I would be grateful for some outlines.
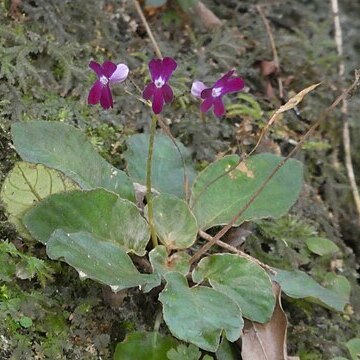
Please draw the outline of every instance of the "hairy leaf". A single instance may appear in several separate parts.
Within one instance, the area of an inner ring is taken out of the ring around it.
[[[183,249],[190,247],[196,240],[198,229],[195,217],[194,216],[186,203],[177,197],[167,194],[161,194],[153,199],[154,219],[154,223],[156,231],[160,239],[161,243],[165,245],[168,250]]]
[[[338,251],[339,251],[339,249],[337,245],[333,242],[332,241],[325,238],[319,237],[311,237],[306,240],[306,244],[310,251],[318,255],[322,256],[328,254],[334,253]]]
[[[48,197],[27,212],[24,217],[23,222],[33,237],[42,243],[46,243],[53,232],[57,229],[62,229],[68,233],[72,233],[84,231],[89,233],[105,241],[119,245],[127,252],[133,252],[140,256],[145,254],[145,248],[149,239],[149,231],[147,223],[140,213],[138,209],[134,204],[127,200],[119,198],[116,194],[107,191],[103,189],[97,189],[88,191],[78,190],[70,192],[55,194]]]
[[[226,338],[230,341],[235,341],[240,337],[243,324],[240,308],[227,296],[213,289],[207,287],[201,286],[189,288],[185,277],[179,273],[173,272],[165,275],[167,283],[166,287],[160,295],[159,299],[163,305],[163,309],[164,319],[172,334],[179,339],[192,343],[205,350],[215,352],[219,345],[221,333],[224,331]]]
[[[196,360],[200,359],[201,355],[201,351],[195,346],[191,344],[187,346],[183,344],[179,344],[176,349],[170,349],[167,353],[167,359],[172,360],[185,360],[183,359],[190,360]]]
[[[51,236],[46,245],[48,256],[52,259],[61,259],[76,269],[82,279],[89,278],[110,286],[113,291],[117,292],[125,288],[140,286],[149,283],[157,282],[157,276],[153,274],[141,274],[136,268],[127,254],[121,247],[116,244],[108,242],[94,236],[88,232],[68,233],[61,229],[57,229]]]
[[[271,317],[275,306],[275,298],[273,294],[271,281],[270,278],[264,270],[256,264],[246,259],[234,254],[215,254],[202,259],[194,270],[192,276],[194,282],[199,283],[207,279],[211,286],[218,291],[230,297],[240,308],[245,318],[265,324]]]
[[[79,130],[73,127],[59,122],[34,121],[30,122],[13,123],[12,127],[12,137],[17,151],[22,158],[29,162],[40,163],[52,168],[59,170],[79,184],[82,189],[91,189],[101,187],[118,194],[122,197],[135,202],[134,189],[132,183],[124,172],[112,166],[97,153],[84,134]]]
[[[75,183],[60,172],[46,167],[40,164],[34,164],[23,162],[17,162],[6,178],[1,189],[0,198],[6,209],[9,221],[14,224],[20,234],[24,237],[30,237],[30,235],[22,223],[22,218],[25,212],[30,208],[47,196],[55,193],[77,189],[78,187]]]
[[[190,268],[189,259],[190,261],[190,255],[185,252],[177,252],[169,256],[165,247],[160,245],[150,251],[149,255],[150,261],[155,272],[163,276],[169,272],[175,271],[185,275],[187,274]]]
[[[185,163],[187,179],[190,187],[195,176],[195,171],[191,163],[191,158],[190,153],[180,142],[176,141],[177,146],[180,150],[181,156],[177,148],[169,137],[158,133],[155,137],[153,158],[152,165],[152,185],[156,190],[181,197],[185,197],[184,186],[184,169],[182,157]],[[145,185],[146,179],[146,171],[147,155],[149,143],[149,134],[137,134],[128,138],[127,143],[128,149],[124,155],[127,162],[127,169],[129,174],[135,181]]]
[[[271,154],[261,154],[249,158],[244,162],[240,163],[235,169],[222,176],[239,162],[239,157],[235,155],[226,156],[207,167],[196,179],[193,186],[190,202],[190,206],[198,222],[198,226],[202,229],[207,229],[216,225],[226,225],[242,209],[272,171],[284,158]],[[264,189],[236,223],[238,225],[245,221],[269,217],[277,218],[285,214],[298,198],[302,185],[302,164],[295,160],[289,160],[273,177]]]
[[[170,336],[165,336],[156,332],[135,332],[128,335],[123,342],[117,344],[114,356],[114,360],[162,360],[167,359],[167,352],[177,346],[177,340]]]
[[[345,345],[349,351],[351,356],[352,360],[358,360],[360,356],[360,338],[354,338],[350,340],[345,344]]]
[[[294,271],[276,270],[277,274],[273,276],[273,280],[279,283],[283,292],[287,294],[289,297],[305,299],[312,302],[320,304],[326,307],[334,309],[338,311],[343,311],[348,299],[344,296],[332,290],[323,287],[316,282],[309,276],[305,273],[301,271]]]

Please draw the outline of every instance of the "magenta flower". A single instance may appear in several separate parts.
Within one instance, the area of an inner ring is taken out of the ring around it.
[[[191,90],[191,94],[196,97],[203,99],[200,108],[201,112],[207,112],[214,105],[214,112],[216,116],[221,117],[225,112],[225,108],[222,100],[222,96],[229,93],[237,92],[243,89],[245,85],[243,80],[239,77],[232,77],[234,70],[229,71],[215,83],[213,87],[209,88],[203,83],[201,81],[197,81],[193,82]]]
[[[98,79],[93,85],[89,93],[88,98],[88,104],[96,105],[99,101],[104,110],[114,106],[111,92],[110,85],[124,81],[128,77],[129,68],[124,64],[120,64],[116,65],[110,61],[105,61],[101,66],[98,62],[90,61],[89,66],[97,75]]]
[[[152,82],[146,86],[143,92],[143,98],[147,100],[151,99],[152,103],[152,109],[155,114],[159,114],[162,110],[164,103],[170,103],[173,98],[173,92],[171,88],[167,83],[172,74],[175,70],[177,66],[176,61],[172,58],[166,57],[162,59],[152,59],[149,63],[149,69],[151,76]]]

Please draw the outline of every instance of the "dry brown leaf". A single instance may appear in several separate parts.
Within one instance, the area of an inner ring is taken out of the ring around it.
[[[314,84],[304,89],[298,93],[293,97],[288,100],[286,104],[282,105],[276,112],[277,113],[281,113],[292,109],[299,104],[308,93],[312,91],[322,83],[316,83],[318,84]]]
[[[107,303],[111,307],[115,309],[120,307],[128,293],[128,289],[124,289],[116,293],[113,292],[110,288],[111,287],[103,286],[102,288],[102,292],[105,303]]]
[[[243,360],[287,360],[287,348],[286,344],[287,332],[287,319],[281,305],[281,291],[280,287],[277,283],[273,283],[273,291],[277,301],[272,317],[266,324],[262,324],[246,320],[242,337],[242,350],[241,354]]]
[[[270,81],[268,80],[266,83],[265,90],[266,96],[269,98],[274,98],[275,96],[275,92],[273,86],[272,86]]]
[[[267,128],[273,124],[278,118],[281,113],[288,111],[292,109],[298,105],[308,93],[312,91],[322,83],[318,83],[310,86],[304,89],[288,100],[286,104],[282,105],[279,109],[278,108],[270,119],[266,127]]]
[[[235,168],[241,172],[245,173],[248,176],[246,177],[254,178],[254,175],[252,171],[246,166],[245,162],[240,162],[238,166]]]
[[[206,28],[210,30],[216,27],[218,27],[222,25],[222,21],[209,9],[208,9],[202,1],[198,1],[194,7],[193,10],[194,14],[200,19],[202,23],[205,27]]]
[[[260,62],[260,64],[261,74],[265,77],[270,75],[276,73],[278,69],[278,67],[275,61],[274,60],[268,61],[264,60]]]
[[[11,0],[10,3],[9,15],[15,19],[17,19],[21,17],[21,12],[20,8],[22,4],[22,0]]]

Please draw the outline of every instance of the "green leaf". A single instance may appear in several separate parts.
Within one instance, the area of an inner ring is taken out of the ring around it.
[[[155,136],[152,166],[152,187],[159,191],[175,195],[179,197],[185,197],[184,186],[184,171],[182,159],[176,147],[170,138],[159,133]],[[124,155],[127,165],[128,174],[132,177],[133,181],[145,185],[146,181],[146,168],[149,138],[149,134],[137,134],[128,138],[127,143],[128,148]],[[180,150],[186,166],[186,173],[190,187],[196,174],[191,162],[191,154],[180,142],[175,141]]]
[[[182,9],[182,10],[186,11],[189,8],[195,5],[198,1],[199,0],[177,0],[177,2]]]
[[[52,233],[57,229],[62,229],[68,233],[72,233],[84,231],[88,232],[105,241],[111,242],[120,246],[127,252],[133,252],[141,257],[146,253],[145,248],[149,239],[149,232],[148,225],[136,206],[128,200],[122,199],[115,194],[102,189],[96,189],[90,191],[76,190],[71,192],[54,194],[48,197],[27,212],[23,218],[23,222],[33,237],[42,243],[46,243]]]
[[[153,7],[159,7],[164,5],[165,3],[166,5],[167,0],[146,0],[146,6]]]
[[[235,360],[239,359],[239,354],[237,353],[236,352],[231,344],[227,340],[223,338],[218,349],[216,353],[216,359],[219,360]]]
[[[46,167],[40,164],[34,164],[23,162],[17,162],[14,167],[9,173],[5,179],[1,189],[0,198],[6,209],[9,221],[16,227],[18,231],[23,237],[30,238],[30,235],[22,223],[22,218],[25,212],[30,208],[47,196],[55,193],[77,189],[79,187],[71,180],[58,171]]]
[[[172,336],[165,336],[159,333],[153,332],[136,332],[128,335],[123,342],[117,344],[114,356],[114,360],[162,360],[167,359],[167,352],[172,348],[176,347],[177,342]]]
[[[240,308],[244,317],[257,322],[264,323],[270,320],[275,306],[275,298],[273,294],[271,279],[263,269],[256,264],[246,259],[234,254],[215,254],[202,259],[194,270],[192,276],[194,282],[200,283],[207,279],[211,286],[215,289],[231,298]]]
[[[227,106],[227,112],[229,116],[240,116],[250,118],[255,120],[259,120],[263,117],[263,112],[260,105],[252,95],[245,93],[239,93],[236,98],[236,101],[232,104]]]
[[[61,259],[76,269],[82,279],[89,278],[104,284],[109,285],[115,293],[125,288],[140,286],[157,281],[158,277],[153,274],[142,274],[138,271],[125,251],[117,245],[100,239],[86,232],[71,233],[67,233],[61,229],[57,229],[51,236],[46,245],[48,256],[52,259]]]
[[[201,355],[201,351],[195,346],[191,344],[187,346],[183,344],[179,344],[176,349],[170,349],[167,353],[167,359],[172,360],[185,360],[183,359],[190,360],[196,360],[200,359]]]
[[[196,179],[193,186],[190,202],[190,206],[201,229],[207,229],[216,225],[225,225],[243,208],[251,197],[277,165],[282,161],[282,157],[271,154],[260,154],[249,158],[235,169],[224,176],[220,177],[239,162],[239,157],[235,155],[227,156],[208,166]],[[298,198],[302,185],[302,164],[296,160],[291,159],[282,167],[236,223],[238,225],[245,221],[269,217],[277,218],[285,214]]]
[[[340,250],[339,249],[337,245],[332,241],[325,238],[319,237],[311,237],[306,240],[306,244],[309,250],[314,253],[321,256],[328,254],[331,254],[336,252]]]
[[[19,323],[21,326],[22,327],[26,329],[31,327],[33,323],[31,318],[27,317],[28,316],[24,316],[20,318]]]
[[[24,160],[34,163],[40,163],[52,168],[59,170],[79,184],[82,189],[91,189],[101,187],[118,194],[122,197],[135,202],[134,188],[130,180],[124,172],[112,166],[97,153],[84,134],[79,130],[73,127],[59,122],[34,121],[30,122],[20,122],[12,124],[12,137],[17,151]]]
[[[191,246],[196,240],[198,229],[195,217],[194,216],[186,203],[186,202],[172,195],[166,194],[161,194],[153,199],[154,221],[155,228],[161,242],[165,245],[168,250],[181,249],[185,249]]]
[[[345,343],[345,345],[350,353],[352,360],[358,360],[360,357],[360,338],[354,338]]]
[[[332,290],[336,292],[347,300],[347,302],[350,302],[351,286],[350,282],[347,279],[347,278],[342,275],[338,275],[332,272],[330,272],[325,275],[324,281],[325,279],[326,284],[325,284],[327,289]]]
[[[226,338],[230,341],[235,341],[240,337],[243,324],[240,308],[227,296],[211,288],[200,286],[189,288],[185,277],[179,273],[173,272],[165,275],[167,284],[163,292],[159,295],[159,299],[163,306],[163,311],[164,319],[172,334],[179,339],[189,342],[205,350],[215,352],[219,346],[220,336],[224,330]]]
[[[305,273],[301,271],[288,271],[276,269],[277,274],[273,276],[273,280],[279,283],[283,292],[285,292],[289,297],[306,299],[311,302],[317,303],[329,308],[339,311],[343,311],[344,307],[348,301],[344,296],[336,292],[323,287],[316,282],[309,276]]]
[[[160,244],[150,251],[149,256],[150,261],[152,266],[155,273],[157,273],[163,277],[169,272],[175,271],[185,275],[189,272],[190,266],[189,261],[191,257],[185,252],[177,252],[169,256],[165,247]]]

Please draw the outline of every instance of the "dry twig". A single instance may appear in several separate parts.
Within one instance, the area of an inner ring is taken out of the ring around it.
[[[257,5],[256,8],[259,13],[261,17],[267,32],[269,39],[273,55],[273,61],[277,69],[277,71],[280,67],[280,63],[277,51],[273,34],[269,23],[262,9],[262,5]],[[284,97],[283,90],[283,86],[282,81],[280,76],[277,76],[279,95],[281,99]]]
[[[354,199],[359,219],[360,222],[360,200],[359,191],[356,182],[352,161],[351,154],[351,150],[350,129],[348,117],[348,102],[345,97],[342,101],[341,111],[343,120],[343,141],[345,157],[345,163],[348,177],[351,189]],[[337,49],[338,54],[340,58],[339,67],[339,77],[342,82],[344,81],[345,67],[344,62],[342,58],[343,54],[343,43],[342,32],[339,14],[338,0],[331,0],[331,4],[333,13],[334,24],[335,30],[335,41]]]
[[[134,5],[143,24],[150,39],[153,46],[154,50],[156,54],[159,58],[163,58],[161,51],[158,45],[152,32],[144,14],[138,1],[137,0],[133,0]]]
[[[264,269],[272,274],[276,274],[276,271],[269,266],[261,262],[257,259],[246,253],[226,243],[220,240],[217,240],[216,243],[219,246],[242,257],[246,258],[246,259],[255,263]],[[204,239],[208,241],[212,241],[213,237],[207,233],[201,230],[200,229],[199,234],[203,239]]]

